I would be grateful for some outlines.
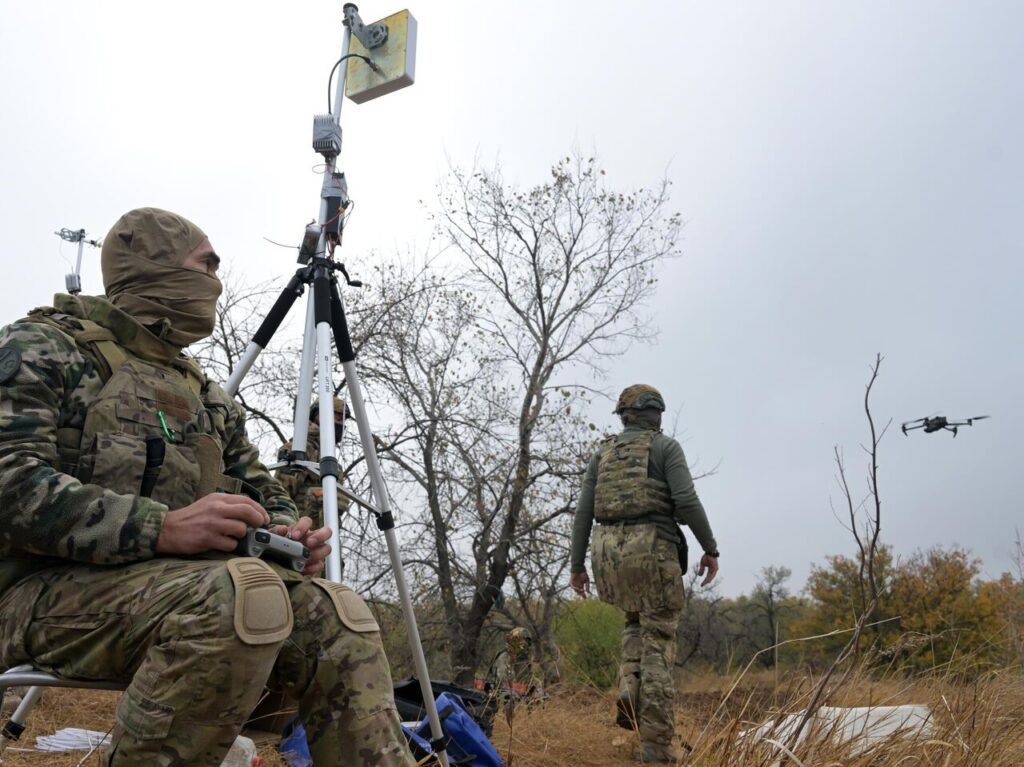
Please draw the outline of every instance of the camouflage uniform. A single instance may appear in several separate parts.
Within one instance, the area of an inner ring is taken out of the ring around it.
[[[314,529],[324,526],[323,496],[320,478],[314,473],[303,468],[298,471],[279,469],[274,474],[275,478],[285,489],[293,501],[300,516],[309,516],[314,522]],[[320,437],[317,425],[311,422],[309,426],[305,460],[316,463],[320,461],[319,444]],[[292,441],[288,440],[278,451],[278,461],[285,461],[292,448]]]
[[[314,528],[323,527],[325,523],[322,486],[320,478],[316,473],[303,469],[296,470],[277,469],[274,476],[285,489],[295,504],[300,516],[309,516],[314,522]],[[316,463],[320,461],[320,433],[318,424],[311,420],[308,427],[307,445],[304,460]],[[292,449],[292,441],[288,440],[278,451],[278,461],[286,461]],[[338,499],[338,507],[339,519],[349,507],[349,499],[339,494]],[[335,403],[335,414],[339,416],[346,412],[344,402],[336,398]],[[340,475],[338,479],[339,484],[344,480]],[[340,440],[340,434],[336,432],[336,439]]]
[[[317,764],[412,765],[395,711],[389,672],[378,629],[366,605],[347,587],[310,578],[258,560],[214,553],[195,557],[160,556],[155,550],[165,514],[215,490],[246,493],[257,499],[276,524],[293,524],[296,511],[283,489],[267,472],[246,435],[242,409],[191,363],[112,304],[100,298],[57,296],[54,306],[0,330],[0,489],[0,668],[24,663],[71,678],[120,681],[129,685],[120,702],[108,765],[219,765],[269,679],[295,696]],[[166,440],[166,460],[150,499],[138,495],[146,458],[143,439],[158,433]]]
[[[510,631],[506,639],[506,647],[497,656],[493,662],[489,676],[497,685],[499,689],[511,691],[520,695],[534,694],[543,694],[541,676],[531,657],[531,641],[525,629],[519,627]]]
[[[573,573],[584,573],[586,552],[595,518],[599,524],[593,535],[592,564],[599,598],[626,612],[620,666],[619,724],[638,729],[645,756],[653,755],[652,761],[674,761],[675,692],[672,675],[676,648],[676,631],[685,601],[682,578],[685,567],[685,544],[678,524],[689,525],[706,551],[715,551],[717,547],[693,484],[681,446],[653,425],[629,421],[621,433],[603,440],[586,471],[574,522],[571,568]],[[638,393],[653,392],[662,411],[664,403],[653,387],[637,386],[624,391],[615,412],[627,411]]]

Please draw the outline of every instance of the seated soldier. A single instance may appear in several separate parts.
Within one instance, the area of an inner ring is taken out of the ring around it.
[[[277,469],[275,477],[288,493],[295,504],[300,515],[307,516],[313,520],[316,528],[324,525],[323,495],[320,477],[317,473],[302,467]],[[310,409],[306,451],[304,460],[318,464],[320,457],[319,402],[314,401]],[[333,402],[335,444],[340,447],[344,429],[344,421],[351,417],[346,404],[342,398],[334,397]],[[292,441],[288,440],[279,450],[277,458],[279,462],[286,461],[292,449]],[[349,506],[349,501],[344,495],[338,495],[339,518]],[[339,475],[338,482],[343,480]]]
[[[332,533],[297,515],[292,501],[263,465],[247,437],[243,409],[181,350],[212,334],[221,284],[216,275],[219,258],[204,233],[190,221],[167,211],[144,207],[121,216],[102,243],[102,270],[107,297],[57,295],[53,303],[0,330],[0,668],[26,663],[67,678],[124,682],[106,766],[219,766],[268,681],[297,699],[313,758],[318,765],[413,765],[395,709],[390,674],[377,625],[364,602],[347,587],[319,579]],[[233,553],[240,538],[260,526],[304,543],[311,553],[304,573]],[[147,443],[164,450],[158,473],[147,458]]]
[[[497,655],[492,663],[489,675],[490,680],[502,695],[518,698],[528,697],[532,699],[544,697],[542,675],[536,667],[532,654],[532,638],[524,627],[516,627],[506,634],[506,647]]]

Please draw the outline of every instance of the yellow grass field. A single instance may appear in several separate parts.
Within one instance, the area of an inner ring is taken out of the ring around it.
[[[1020,675],[1006,672],[961,682],[939,676],[916,680],[852,681],[829,700],[830,705],[868,706],[872,705],[927,704],[932,708],[936,730],[930,737],[887,742],[872,752],[851,757],[848,747],[825,742],[807,743],[795,752],[798,760],[786,760],[793,767],[1015,767],[1024,766],[1024,681]],[[517,705],[506,722],[506,712],[499,712],[492,740],[509,767],[598,767],[636,764],[637,735],[613,725],[613,695],[589,690],[554,689],[544,704]],[[777,761],[778,753],[737,740],[737,732],[779,714],[797,710],[812,681],[793,673],[747,676],[727,695],[735,679],[704,675],[686,680],[679,695],[678,744],[683,764],[728,767],[767,767]],[[107,731],[112,723],[117,693],[48,689],[18,746],[30,746],[36,737],[70,726]],[[4,756],[4,767],[83,767],[100,764],[97,756],[83,753],[51,754],[8,750]],[[284,762],[269,743],[260,749],[264,767],[284,767]]]

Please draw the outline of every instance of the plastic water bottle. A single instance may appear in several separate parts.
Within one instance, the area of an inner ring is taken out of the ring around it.
[[[223,767],[259,767],[263,760],[257,754],[257,749],[255,743],[250,738],[240,735],[236,739],[220,766]]]

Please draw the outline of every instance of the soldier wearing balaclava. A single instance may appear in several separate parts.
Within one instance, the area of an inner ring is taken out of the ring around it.
[[[205,233],[197,226],[181,216],[155,208],[142,208],[126,213],[116,222],[103,242],[101,264],[107,299],[157,336],[175,346],[184,347],[210,336],[214,328],[217,301],[223,287],[217,277],[185,266],[186,258],[209,241]]]
[[[332,531],[313,528],[266,469],[246,435],[243,409],[181,350],[212,333],[221,285],[215,275],[217,256],[204,232],[183,216],[155,208],[141,208],[122,215],[103,242],[102,267],[106,297],[64,294],[0,331],[0,668],[29,664],[66,678],[126,684],[104,764],[116,767],[151,765],[219,765],[268,685],[296,699],[314,761],[319,764],[362,764],[367,753],[380,765],[412,765],[394,705],[390,675],[377,624],[364,602],[347,587],[319,579]],[[305,574],[257,558],[233,556],[238,540],[252,527],[265,527],[303,542],[311,552]]]

